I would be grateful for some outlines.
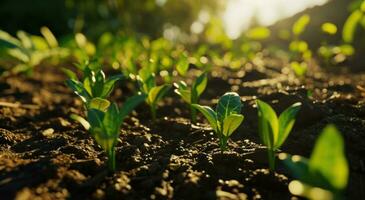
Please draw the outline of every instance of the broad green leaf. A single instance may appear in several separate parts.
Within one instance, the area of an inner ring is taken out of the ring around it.
[[[166,85],[157,86],[153,87],[148,94],[147,101],[148,101],[150,105],[155,104],[161,100],[164,97],[171,87],[170,85],[164,84]]]
[[[89,95],[89,96],[93,97],[94,96],[92,90],[93,85],[92,87],[92,82],[90,78],[91,77],[85,77],[83,81],[83,86],[85,90],[86,90]]]
[[[222,134],[227,137],[228,137],[239,127],[242,122],[244,118],[244,116],[240,114],[232,114],[225,118],[223,122],[223,130]]]
[[[217,116],[219,121],[222,122],[228,116],[232,114],[240,114],[242,105],[241,102],[240,96],[237,93],[233,92],[227,92],[219,99],[218,104],[216,108]]]
[[[198,110],[203,114],[210,124],[212,128],[215,132],[218,132],[218,126],[217,115],[214,111],[213,109],[208,106],[203,106],[196,104],[192,104],[192,106]]]
[[[97,109],[104,112],[107,110],[110,105],[110,102],[108,100],[97,97],[92,99],[91,100],[88,105],[89,108],[92,109]]]
[[[91,82],[92,95],[94,97],[104,97],[102,96],[103,92],[105,79],[105,75],[103,71],[99,71],[91,73],[94,75],[91,77],[92,83]]]
[[[207,73],[205,72],[206,73],[202,73],[194,82],[192,86],[192,102],[195,103],[199,103],[197,102],[200,96],[204,91],[207,85]]]
[[[333,124],[326,126],[317,140],[309,161],[309,169],[311,173],[319,175],[326,179],[333,188],[337,190],[342,190],[346,187],[348,180],[349,172],[348,163],[345,156],[344,147],[344,142],[340,132],[336,128]]]
[[[259,134],[263,142],[269,149],[273,149],[274,145],[278,138],[278,134],[279,122],[277,116],[275,112],[270,105],[262,101],[258,100],[255,102],[257,103],[258,113],[258,121]]]
[[[343,25],[342,37],[344,41],[348,43],[352,43],[356,30],[356,29],[358,26],[358,24],[363,16],[363,13],[359,10],[355,10],[357,11],[352,12],[345,22],[344,27]]]
[[[121,123],[121,122],[119,119],[119,109],[116,103],[112,103],[108,108],[103,119],[104,128],[106,132],[110,137],[117,138],[119,134],[119,130]]]
[[[310,21],[310,16],[306,14],[304,15],[303,15],[295,22],[293,26],[292,31],[294,35],[298,36],[303,32]]]
[[[112,91],[114,87],[116,81],[121,80],[123,77],[123,75],[119,74],[121,75],[116,75],[112,76],[108,79],[105,82],[103,86],[103,90],[101,96],[102,97],[104,98],[108,96]]]
[[[274,148],[277,149],[282,145],[288,136],[294,125],[296,116],[299,111],[301,107],[301,102],[300,104],[299,102],[292,105],[280,114],[279,119],[279,125],[278,138],[274,145]]]
[[[105,113],[97,109],[88,109],[87,114],[87,119],[90,124],[90,131],[94,136],[94,133],[99,133],[99,132],[103,133],[105,132],[103,122],[104,114]]]
[[[309,173],[308,164],[308,159],[305,158],[301,156],[297,155],[292,156],[292,155],[284,153],[280,153],[278,157],[280,157],[279,158],[289,170],[294,178],[298,180],[304,181],[308,182],[311,178]]]
[[[182,76],[185,76],[189,67],[189,63],[188,59],[186,55],[183,55],[180,59],[176,66],[176,69],[178,73]]]
[[[129,98],[124,102],[123,106],[120,110],[119,113],[120,111],[119,117],[119,121],[122,122],[127,115],[137,106],[146,99],[146,95],[144,94],[140,95],[136,95]]]

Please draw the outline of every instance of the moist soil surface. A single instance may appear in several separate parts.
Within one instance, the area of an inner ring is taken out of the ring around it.
[[[83,104],[64,84],[65,77],[57,67],[39,67],[32,76],[10,76],[0,77],[0,199],[289,199],[293,197],[288,190],[288,185],[292,178],[279,161],[276,173],[269,173],[268,168],[266,149],[260,142],[257,130],[257,110],[255,106],[255,99],[259,98],[271,104],[278,113],[293,103],[299,102],[303,104],[292,132],[280,151],[309,157],[316,139],[324,126],[330,123],[335,124],[342,133],[346,143],[346,155],[349,161],[350,173],[348,188],[345,193],[347,199],[365,199],[365,109],[364,105],[365,93],[365,73],[352,74],[338,69],[320,69],[313,63],[306,78],[295,78],[288,68],[281,68],[281,64],[268,59],[261,63],[247,64],[236,72],[224,67],[214,68],[209,78],[209,83],[200,103],[214,107],[219,97],[229,91],[235,91],[242,97],[245,121],[229,140],[229,150],[223,153],[219,150],[218,141],[200,114],[197,125],[190,125],[189,110],[179,97],[172,92],[161,102],[158,112],[159,119],[155,123],[151,122],[147,105],[141,105],[124,121],[116,150],[117,171],[110,174],[106,169],[106,156],[88,132],[80,125],[69,117],[72,112],[83,116]],[[111,98],[119,104],[132,94],[134,84],[128,81],[121,81],[116,87]]]

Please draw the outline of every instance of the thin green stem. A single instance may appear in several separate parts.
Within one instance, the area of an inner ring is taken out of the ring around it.
[[[153,123],[155,123],[156,119],[156,106],[152,104],[150,107],[151,115]]]
[[[115,151],[114,147],[113,147],[109,149],[107,153],[108,153],[108,167],[109,171],[114,172],[115,170]]]
[[[268,149],[268,153],[269,167],[271,172],[274,172],[275,170],[275,151],[271,149]]]
[[[191,123],[194,124],[196,123],[197,119],[197,111],[194,107],[190,105],[191,119]]]
[[[222,153],[227,150],[227,143],[228,137],[225,137],[223,136],[219,138],[219,140],[221,152]]]

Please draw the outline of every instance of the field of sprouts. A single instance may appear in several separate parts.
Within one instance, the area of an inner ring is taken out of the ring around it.
[[[104,30],[97,37],[80,31],[58,36],[47,26],[41,26],[35,34],[22,30],[12,31],[0,30],[0,199],[225,199],[336,199],[365,199],[365,67],[363,56],[363,46],[357,44],[362,38],[365,15],[365,2],[349,12],[342,26],[330,21],[310,26],[312,18],[307,14],[296,15],[286,29],[288,34],[280,45],[274,45],[273,27],[255,26],[242,33],[238,39],[233,40],[220,31],[217,24],[208,25],[203,35],[194,35],[195,42],[172,40],[165,36],[156,37],[134,32]],[[311,41],[305,41],[305,33],[313,29],[319,30],[323,40],[317,50],[311,48]],[[331,40],[340,34],[340,41]]]

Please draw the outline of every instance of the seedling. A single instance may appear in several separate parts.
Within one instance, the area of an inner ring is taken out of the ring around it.
[[[203,114],[210,124],[213,130],[219,138],[219,142],[220,148],[222,152],[227,150],[227,143],[228,139],[232,134],[241,124],[244,118],[243,114],[240,114],[242,105],[241,103],[240,96],[236,93],[232,92],[228,92],[223,95],[219,100],[215,111],[208,106],[202,106],[198,104],[192,104],[192,106],[198,110]]]
[[[258,122],[259,134],[263,144],[267,146],[270,170],[273,171],[275,170],[275,153],[281,146],[285,141],[291,131],[293,127],[295,122],[295,118],[301,106],[299,102],[292,105],[279,115],[279,119],[271,106],[263,101],[257,100],[258,116]]]
[[[75,73],[70,70],[64,69],[65,73],[70,77],[66,82],[66,85],[72,89],[82,100],[85,104],[88,109],[91,103],[94,98],[105,99],[109,96],[112,91],[114,87],[115,83],[123,77],[121,74],[112,76],[109,78],[107,80],[104,73],[99,67],[91,69],[92,65],[84,67],[82,80],[78,80],[78,79]]]
[[[138,105],[146,99],[146,95],[136,95],[132,97],[127,99],[122,108],[119,108],[116,103],[110,104],[108,100],[109,105],[106,109],[104,105],[94,107],[87,110],[87,120],[86,120],[80,116],[73,115],[73,118],[78,121],[83,125],[85,129],[89,131],[96,141],[103,149],[107,153],[108,159],[108,166],[109,170],[114,171],[115,169],[115,146],[118,140],[120,127],[125,117]],[[104,101],[98,102],[96,100],[95,104],[99,103],[104,104],[105,99]]]
[[[190,89],[184,81],[180,81],[179,83],[175,83],[174,86],[176,87],[175,92],[177,94],[187,103],[188,103],[190,107],[191,117],[191,121],[192,123],[196,123],[196,109],[191,105],[194,104],[198,104],[200,96],[204,91],[207,85],[207,73],[205,72],[200,75],[193,83]]]
[[[155,122],[156,118],[156,111],[158,102],[165,96],[172,86],[165,84],[157,86],[155,74],[150,71],[149,68],[146,67],[139,70],[139,73],[136,78],[139,85],[139,88],[142,93],[147,95],[146,102],[149,105],[152,118],[153,122]]]
[[[344,142],[340,132],[336,128],[334,125],[327,125],[323,130],[316,142],[310,158],[309,159],[296,155],[292,156],[284,153],[279,154],[279,157],[291,172],[293,177],[298,180],[292,181],[289,185],[289,189],[292,194],[306,197],[309,199],[315,199],[319,197],[323,197],[320,199],[342,199],[342,191],[346,188],[349,173],[348,164],[344,151]]]
[[[24,73],[30,75],[33,71],[36,66],[46,59],[55,56],[60,57],[64,57],[68,55],[68,51],[64,48],[60,48],[56,39],[52,32],[46,27],[42,27],[41,30],[43,37],[29,34],[23,31],[18,31],[15,37],[4,31],[0,30],[0,44],[4,44],[5,49],[7,55],[16,60],[17,64],[10,69],[14,73]]]

